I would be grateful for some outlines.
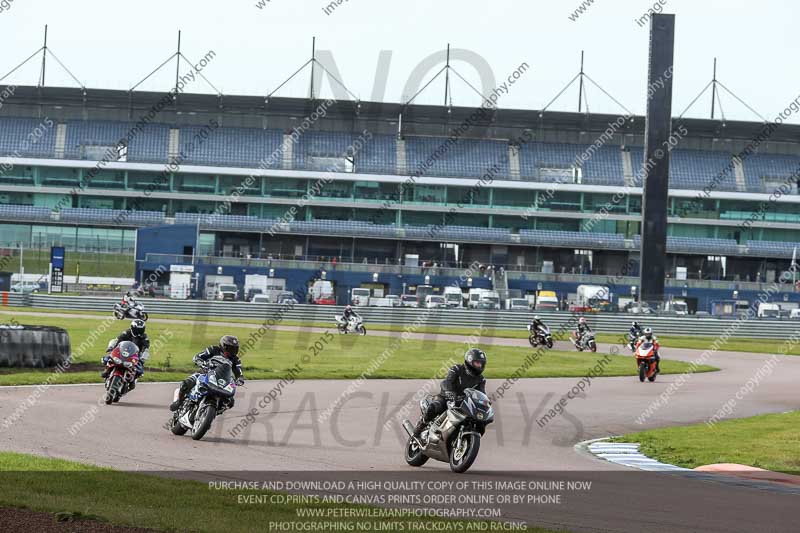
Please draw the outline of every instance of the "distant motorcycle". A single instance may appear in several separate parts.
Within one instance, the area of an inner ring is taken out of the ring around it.
[[[577,350],[583,352],[581,351],[587,350],[592,352],[596,352],[597,348],[594,333],[590,332],[585,332],[580,339],[575,339],[574,344]]]
[[[139,362],[139,350],[135,343],[125,341],[116,346],[110,353],[106,366],[109,372],[108,376],[105,381],[105,387],[106,391],[104,400],[107,405],[118,402],[127,393],[135,387],[136,372],[136,368]]]
[[[170,429],[174,435],[182,435],[191,430],[193,440],[200,440],[210,428],[214,418],[231,407],[237,386],[234,376],[231,362],[223,356],[215,356],[202,365],[203,374],[199,376],[195,385],[171,419]],[[175,396],[177,400],[179,389],[175,389]]]
[[[355,333],[359,335],[366,335],[366,329],[361,318],[356,318],[351,320],[347,320],[341,315],[335,315],[335,318],[338,331],[342,334]]]
[[[405,449],[405,461],[411,466],[418,467],[424,465],[430,458],[449,463],[451,470],[456,473],[462,473],[469,469],[477,457],[481,440],[487,425],[493,422],[494,412],[488,397],[480,391],[468,388],[464,390],[463,398],[455,402],[449,402],[447,410],[432,421],[422,432],[419,438],[414,437],[414,426],[407,420],[403,420],[403,427],[409,436]],[[422,413],[426,412],[431,398],[425,398],[420,403]]]
[[[545,345],[549,348],[553,348],[554,344],[549,326],[546,325],[538,326],[534,332],[530,323],[527,327],[529,334],[529,342],[534,349],[540,345]]]
[[[116,303],[114,306],[113,313],[116,318],[120,320],[129,319],[140,319],[144,321],[148,321],[148,315],[144,310],[144,306],[138,302],[131,304],[128,302],[123,303]]]
[[[640,382],[644,382],[645,379],[651,382],[655,381],[657,374],[657,364],[655,356],[655,351],[656,349],[653,343],[645,341],[640,344],[635,350],[635,354]]]
[[[637,341],[639,337],[637,335],[631,334],[629,331],[628,336],[628,346],[631,351],[635,353],[636,349],[635,350],[636,341]]]

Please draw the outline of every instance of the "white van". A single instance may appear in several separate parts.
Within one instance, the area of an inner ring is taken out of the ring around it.
[[[440,295],[428,295],[425,297],[424,308],[442,308],[446,307],[445,297]]]
[[[371,290],[367,288],[353,288],[351,291],[351,306],[368,306],[371,294]]]
[[[798,309],[792,309],[790,312],[789,318],[795,320],[800,320],[800,308],[796,308]]]

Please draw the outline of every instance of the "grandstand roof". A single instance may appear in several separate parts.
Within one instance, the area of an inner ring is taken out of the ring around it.
[[[52,87],[16,86],[13,95],[3,102],[1,115],[34,117],[46,115],[57,119],[130,120],[142,115],[165,96],[166,92],[130,91]],[[228,126],[263,127],[269,121],[272,127],[279,127],[285,118],[287,129],[295,121],[309,115],[323,100],[312,101],[305,98],[293,98],[254,96],[181,93],[173,104],[164,109],[154,122],[184,125],[204,123],[210,117],[223,116]],[[326,108],[325,130],[353,130],[368,122],[375,132],[396,133],[398,118],[402,111],[404,133],[440,135],[464,121],[474,112],[475,108],[438,106],[340,100]],[[523,129],[546,132],[571,132],[578,134],[604,131],[619,115],[513,109],[499,108],[493,112],[489,122],[479,123],[464,136],[506,138]],[[764,125],[760,122],[732,121],[686,118],[674,118],[687,126],[690,139],[749,141]],[[800,144],[800,125],[784,124],[771,135],[769,142]],[[643,116],[636,115],[619,132],[642,136],[645,122]]]

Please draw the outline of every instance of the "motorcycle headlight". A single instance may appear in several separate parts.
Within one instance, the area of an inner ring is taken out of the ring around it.
[[[479,411],[476,415],[478,420],[483,420],[485,417],[484,413]]]
[[[217,381],[217,385],[223,388],[226,387],[227,383],[224,379],[218,379]]]
[[[116,364],[122,364],[122,360],[118,357],[114,356],[116,357],[112,357],[113,362]]]
[[[131,368],[133,366],[132,362],[128,361],[126,361],[122,364],[127,368]]]

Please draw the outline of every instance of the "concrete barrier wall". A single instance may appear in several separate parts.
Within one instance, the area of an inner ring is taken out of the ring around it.
[[[21,325],[0,325],[0,367],[51,368],[68,360],[71,352],[70,337],[64,329],[54,327],[36,326],[20,324]]]
[[[592,328],[600,332],[625,334],[633,320],[654,328],[658,335],[676,335],[714,337],[720,336],[785,339],[800,330],[800,321],[755,318],[739,321],[727,318],[685,316],[681,317],[603,313],[585,315]],[[227,318],[248,318],[274,324],[288,321],[304,323],[321,322],[333,323],[333,315],[342,313],[342,307],[299,304],[289,307],[272,304],[259,304],[190,300],[148,299],[141,299],[147,312],[154,316],[159,314],[206,317],[210,320],[222,321]],[[424,326],[445,326],[470,328],[524,329],[533,314],[528,312],[486,311],[459,309],[428,310],[416,308],[357,308],[368,323],[406,326],[418,321]],[[48,309],[83,310],[111,316],[113,305],[120,299],[80,296],[24,295],[10,293],[4,300],[8,306],[22,306]],[[555,330],[575,322],[574,315],[567,312],[537,312]]]

